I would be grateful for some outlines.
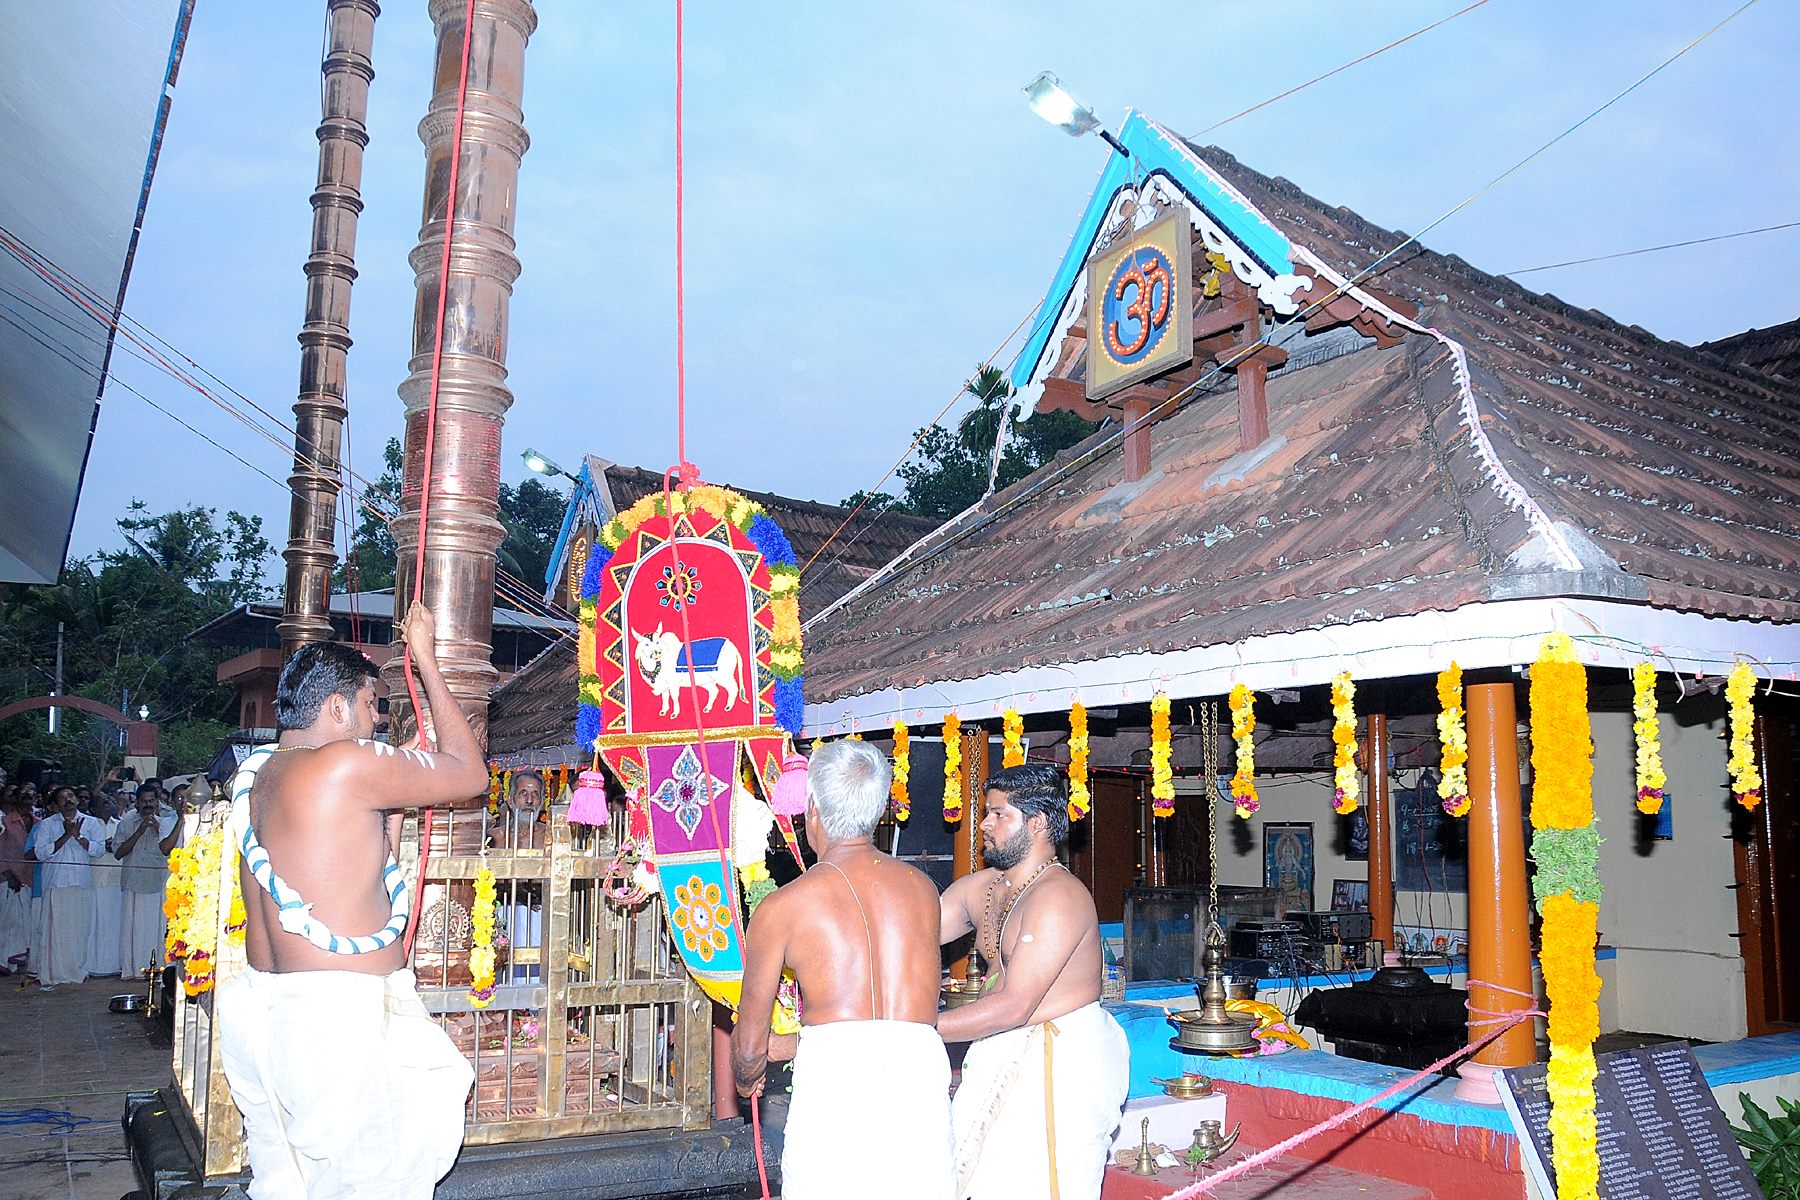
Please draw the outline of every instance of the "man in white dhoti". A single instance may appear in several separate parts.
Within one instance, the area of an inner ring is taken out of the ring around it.
[[[1058,767],[1035,762],[1002,770],[988,779],[981,829],[987,868],[956,881],[942,896],[940,937],[945,944],[975,930],[977,948],[987,966],[985,995],[940,1017],[938,1030],[946,1042],[970,1041],[953,1106],[959,1199],[1098,1200],[1112,1137],[1128,1091],[1128,1047],[1122,1029],[1099,1005],[1102,953],[1094,904],[1085,887],[1056,860],[1068,830],[1066,785]]]
[[[163,966],[167,919],[163,910],[168,873],[168,856],[178,842],[179,820],[174,810],[161,806],[158,792],[140,788],[131,811],[122,818],[113,838],[113,855],[121,874],[121,910],[118,947],[122,975],[135,976],[144,966]]]
[[[102,793],[91,798],[90,816],[101,825],[102,839],[94,860],[92,883],[94,898],[87,958],[89,976],[114,976],[122,974],[119,960],[122,911],[122,896],[119,864],[113,854],[113,837],[118,825],[116,798]]]
[[[351,647],[326,642],[305,645],[283,665],[276,692],[277,744],[254,751],[234,780],[231,834],[242,854],[241,883],[247,913],[246,970],[219,985],[216,1008],[224,1071],[244,1122],[253,1200],[355,1196],[361,1200],[427,1200],[459,1152],[472,1068],[421,1005],[400,938],[408,919],[408,891],[395,860],[402,809],[412,805],[471,809],[486,800],[487,770],[478,741],[437,667],[433,616],[416,604],[401,627],[426,695],[425,727],[436,731],[438,750],[431,754],[372,741],[376,720],[373,663]]]
[[[73,788],[56,787],[50,797],[51,814],[33,830],[32,850],[41,867],[42,893],[32,967],[43,990],[48,991],[58,984],[83,982],[88,974],[87,952],[91,933],[93,902],[93,856],[104,852],[104,837],[99,821],[80,813]]]
[[[891,777],[885,757],[862,741],[827,744],[814,754],[808,771],[807,840],[819,852],[816,865],[763,901],[745,933],[745,975],[732,1050],[739,1094],[759,1095],[771,1051],[771,1014],[784,967],[793,973],[800,992],[803,1024],[793,1055],[792,1096],[781,1163],[783,1199],[947,1200],[952,1191],[947,1054],[934,1026],[938,999],[939,957],[934,931],[938,916],[935,888],[922,872],[874,849],[871,835],[887,806]]]

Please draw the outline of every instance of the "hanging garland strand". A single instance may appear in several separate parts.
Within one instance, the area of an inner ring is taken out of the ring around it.
[[[1021,715],[1014,707],[1008,707],[1003,713],[1003,748],[1002,767],[1020,766],[1026,761],[1022,744],[1023,724]]]
[[[483,1010],[490,1004],[495,993],[496,961],[494,938],[497,917],[496,886],[494,873],[484,865],[478,870],[474,886],[474,901],[471,914],[472,942],[469,960],[471,984],[468,994],[471,1006]]]
[[[1635,755],[1636,802],[1638,810],[1647,815],[1654,815],[1660,812],[1665,802],[1667,781],[1662,762],[1656,691],[1657,676],[1653,663],[1641,660],[1632,670]]]
[[[1757,682],[1750,664],[1740,660],[1733,668],[1727,680],[1726,693],[1729,704],[1730,728],[1730,752],[1728,764],[1732,790],[1740,806],[1747,810],[1754,810],[1760,802],[1763,782],[1755,758],[1753,739],[1754,715],[1752,700]]]
[[[1170,713],[1170,700],[1165,692],[1159,691],[1154,694],[1150,704],[1151,720],[1151,734],[1150,751],[1152,812],[1155,817],[1166,818],[1173,816],[1174,785],[1173,781]]]
[[[1566,633],[1546,636],[1530,675],[1533,855],[1537,867],[1532,885],[1542,919],[1541,965],[1550,1006],[1548,1023],[1550,1046],[1547,1085],[1551,1106],[1552,1163],[1559,1200],[1595,1200],[1598,1178],[1594,1092],[1595,1064],[1592,1045],[1599,1032],[1598,1000],[1601,983],[1594,966],[1601,885],[1598,874],[1598,835],[1592,803],[1592,741],[1585,672]]]
[[[1254,780],[1255,728],[1254,694],[1245,684],[1235,684],[1229,698],[1233,738],[1236,752],[1236,769],[1230,783],[1236,814],[1246,820],[1256,813],[1260,805]]]
[[[1068,813],[1071,821],[1080,820],[1090,811],[1091,795],[1089,788],[1089,742],[1087,713],[1084,705],[1079,700],[1071,704],[1069,750],[1070,756]]]
[[[903,720],[895,720],[893,727],[894,749],[890,795],[892,809],[896,820],[903,822],[910,820],[910,800],[908,790],[910,767],[909,729]]]
[[[1339,672],[1331,683],[1331,701],[1334,720],[1332,734],[1334,750],[1334,811],[1341,816],[1356,812],[1359,804],[1360,787],[1357,763],[1356,718],[1354,703],[1356,688],[1348,672]]]
[[[942,728],[944,755],[943,819],[947,823],[955,823],[961,820],[963,815],[963,787],[961,762],[960,719],[954,713],[945,716]]]
[[[1440,773],[1438,791],[1444,812],[1454,817],[1466,817],[1471,807],[1467,770],[1468,749],[1461,668],[1454,661],[1437,676],[1436,684],[1440,707],[1437,722],[1440,744]]]

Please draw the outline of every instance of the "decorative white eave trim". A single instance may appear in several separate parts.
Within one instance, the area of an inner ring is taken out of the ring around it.
[[[1481,602],[1458,608],[1250,638],[1237,643],[1040,666],[874,692],[806,706],[805,736],[833,736],[853,732],[879,732],[901,718],[914,727],[935,725],[951,712],[968,721],[998,718],[1008,706],[1024,714],[1065,711],[1075,699],[1091,707],[1144,703],[1159,689],[1176,699],[1225,695],[1238,682],[1257,690],[1325,684],[1340,670],[1362,680],[1433,674],[1454,660],[1466,669],[1528,664],[1536,658],[1542,636],[1555,630],[1570,633],[1588,665],[1627,668],[1648,657],[1660,671],[1720,675],[1741,658],[1752,662],[1760,678],[1794,680],[1800,668],[1800,625],[1719,617],[1607,600],[1554,598]]]

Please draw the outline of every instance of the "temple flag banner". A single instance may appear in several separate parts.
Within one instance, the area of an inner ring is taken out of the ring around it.
[[[1193,359],[1192,229],[1185,211],[1176,210],[1154,220],[1142,228],[1124,233],[1088,260],[1088,361],[1085,396],[1095,401],[1135,383],[1179,367]]]
[[[769,815],[763,800],[739,781],[744,763],[765,795],[772,792],[803,715],[798,563],[785,535],[756,502],[728,489],[701,485],[649,496],[604,525],[589,553],[581,577],[577,743],[603,760],[626,792],[629,836],[665,897],[672,938],[690,973],[710,997],[736,1008],[742,973],[740,877],[763,878]]]

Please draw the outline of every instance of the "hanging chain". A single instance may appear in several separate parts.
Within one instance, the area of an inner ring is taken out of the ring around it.
[[[1217,825],[1218,732],[1217,702],[1209,699],[1201,709],[1201,734],[1203,742],[1203,764],[1208,850],[1208,877],[1209,901],[1207,934],[1209,942],[1215,933],[1222,939],[1223,933],[1219,925]]]

